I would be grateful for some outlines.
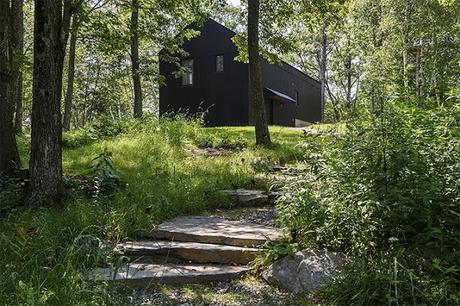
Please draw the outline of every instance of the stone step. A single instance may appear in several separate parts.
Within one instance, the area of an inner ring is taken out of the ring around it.
[[[222,245],[192,242],[164,241],[132,241],[121,244],[117,247],[120,250],[126,255],[142,256],[147,257],[153,255],[160,255],[176,257],[198,263],[210,263],[233,264],[246,264],[254,260],[257,255],[261,254],[261,250],[256,248],[247,248],[235,246]]]
[[[155,264],[134,263],[121,267],[119,269],[111,268],[100,268],[92,272],[91,279],[95,281],[107,281],[117,283],[135,288],[141,288],[145,289],[151,285],[158,283],[196,283],[212,281],[224,281],[238,276],[247,271],[248,267],[242,266],[219,265],[167,264]]]
[[[237,189],[235,190],[221,190],[220,193],[231,197],[238,203],[238,206],[251,206],[253,207],[258,206],[262,206],[273,205],[276,199],[279,195],[279,193],[273,192],[267,192],[260,190]]]
[[[176,219],[160,224],[155,230],[141,234],[141,236],[158,239],[165,239],[175,241],[197,242],[204,243],[237,246],[258,246],[263,244],[268,240],[276,240],[282,237],[282,232],[273,227],[253,223],[223,219],[218,217],[196,216],[174,218]]]

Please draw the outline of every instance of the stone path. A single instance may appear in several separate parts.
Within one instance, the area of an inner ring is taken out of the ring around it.
[[[267,192],[259,190],[237,189],[235,190],[222,190],[221,193],[228,196],[232,198],[233,202],[240,207],[251,207],[262,206],[273,205],[276,199],[280,194],[276,192]]]
[[[224,245],[203,243],[191,242],[165,241],[158,240],[160,241],[139,241],[127,242],[121,245],[122,251],[125,254],[129,254],[135,256],[170,256],[198,263],[241,264],[246,264],[254,259],[257,255],[261,254],[260,250],[256,248],[243,247]]]
[[[238,207],[230,209],[220,209],[220,208],[207,212],[211,216],[220,217],[232,220],[236,220],[271,226],[275,226],[276,212],[275,207],[273,206],[253,207]]]
[[[276,189],[282,189],[300,180],[304,179],[307,174],[308,176],[308,168],[304,165],[295,165],[290,166],[273,166],[269,172],[260,172],[255,175],[255,181],[268,182],[270,186]]]
[[[96,270],[94,276],[95,280],[102,280],[122,283],[131,287],[140,287],[145,288],[156,283],[194,283],[230,279],[240,275],[248,270],[247,264],[261,253],[260,246],[268,240],[275,240],[281,237],[282,233],[274,227],[248,222],[239,221],[210,216],[190,216],[177,218],[159,225],[154,231],[142,233],[142,240],[126,242],[116,247],[119,253],[129,258],[131,262],[121,267],[113,268],[103,268]]]

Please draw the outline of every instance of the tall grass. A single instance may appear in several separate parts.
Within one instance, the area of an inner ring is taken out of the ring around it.
[[[72,196],[64,208],[43,208],[32,210],[18,210],[0,221],[0,305],[95,305],[128,304],[126,296],[118,295],[106,284],[95,284],[85,279],[85,272],[98,265],[112,264],[115,259],[110,250],[119,241],[136,234],[138,230],[148,230],[163,220],[181,215],[202,213],[205,209],[227,205],[228,200],[215,191],[222,189],[237,188],[269,188],[269,186],[254,181],[254,173],[249,164],[257,156],[269,157],[273,163],[294,161],[301,156],[301,149],[295,145],[301,138],[300,132],[278,127],[271,128],[276,145],[270,149],[257,148],[254,144],[253,128],[202,128],[199,121],[182,118],[169,119],[147,119],[143,122],[136,121],[115,124],[124,128],[113,128],[110,122],[105,123],[109,132],[100,127],[96,137],[87,137],[95,134],[93,126],[90,131],[80,130],[67,133],[63,137],[69,140],[63,153],[63,166],[66,174],[79,175],[90,174],[94,158],[106,149],[112,153],[112,163],[123,185],[112,194],[88,197],[80,194]],[[197,146],[228,147],[235,149],[235,154],[210,158],[194,154],[190,149]],[[21,139],[21,153],[26,165],[28,152],[27,136]],[[104,242],[102,251],[96,251],[98,242]]]

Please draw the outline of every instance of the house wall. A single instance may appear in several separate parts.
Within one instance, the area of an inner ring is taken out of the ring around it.
[[[274,125],[295,126],[295,119],[312,123],[321,121],[320,86],[319,82],[304,74],[295,68],[284,63],[280,65],[273,64],[263,61],[261,64],[263,82],[264,86],[283,93],[296,100],[296,91],[299,91],[299,101],[298,105],[291,103],[280,103],[274,100],[273,112]],[[271,102],[266,99],[266,107],[268,108]],[[267,111],[268,116],[271,111]],[[269,116],[266,117],[270,120]]]
[[[164,76],[166,80],[165,85],[160,87],[160,115],[170,112],[174,113],[187,112],[194,114],[200,111],[209,109],[209,114],[205,117],[205,121],[208,126],[235,126],[248,124],[248,70],[247,65],[234,61],[233,58],[238,54],[237,49],[231,40],[234,33],[213,20],[207,20],[201,31],[201,35],[185,43],[183,47],[194,61],[194,77],[192,86],[182,86],[181,77],[174,77],[172,73],[178,69],[174,64],[160,62],[160,74]],[[216,72],[216,55],[224,55],[224,72]]]
[[[194,114],[210,109],[205,118],[205,123],[209,126],[236,126],[253,124],[252,106],[249,100],[249,80],[248,65],[234,61],[234,57],[238,54],[238,50],[231,40],[235,33],[209,18],[201,29],[201,35],[185,43],[183,47],[194,61],[194,78],[192,86],[182,86],[181,77],[175,77],[174,73],[178,68],[173,64],[160,61],[160,74],[165,77],[165,85],[160,87],[160,115],[168,113],[185,113]],[[274,65],[262,60],[262,77],[264,86],[276,90],[296,99],[296,91],[299,91],[299,104],[273,102],[273,108],[270,100],[266,99],[267,119],[273,118],[273,125],[295,126],[295,122],[317,122],[321,120],[320,90],[319,82],[311,78],[288,64]],[[224,55],[224,72],[216,72],[216,55]]]

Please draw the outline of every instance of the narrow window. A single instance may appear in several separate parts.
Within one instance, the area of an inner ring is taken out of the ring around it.
[[[224,57],[223,55],[219,55],[217,56],[216,57],[216,72],[223,72],[224,70]]]
[[[186,86],[189,85],[193,85],[193,59],[182,60],[182,66],[184,67],[185,71],[185,72],[182,76],[182,85]]]
[[[299,91],[296,91],[296,104],[299,105],[300,104],[299,97]]]

